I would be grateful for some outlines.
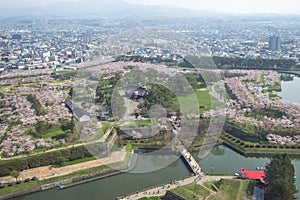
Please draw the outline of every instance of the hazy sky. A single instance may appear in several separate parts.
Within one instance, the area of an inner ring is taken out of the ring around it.
[[[300,14],[300,0],[147,0],[127,0],[127,1],[136,3],[140,3],[154,5],[158,5],[165,4],[194,9],[204,10],[216,12],[223,12],[246,13],[273,13],[296,14]]]
[[[247,13],[272,13],[295,14],[300,14],[300,0],[123,0],[129,2],[141,4],[154,5],[171,5],[175,6],[208,11],[218,12],[222,12]],[[0,5],[5,7],[6,5],[9,6],[15,5],[16,6],[21,4],[25,5],[30,6],[34,5],[39,6],[61,1],[77,1],[75,0],[0,0]],[[96,0],[80,0],[88,2]],[[112,0],[98,0],[101,1],[112,1]],[[114,2],[118,0],[113,0]]]

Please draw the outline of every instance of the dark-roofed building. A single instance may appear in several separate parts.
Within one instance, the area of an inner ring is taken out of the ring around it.
[[[69,109],[73,110],[74,105],[73,104],[73,103],[70,99],[66,99],[65,102],[66,105]]]
[[[161,199],[163,200],[185,200],[185,199],[169,191],[167,191],[166,195]]]
[[[133,100],[136,100],[144,98],[145,95],[147,91],[147,87],[141,86],[137,87],[131,86],[126,92],[126,97],[127,97]]]
[[[65,102],[66,105],[70,110],[73,114],[74,117],[80,122],[86,122],[90,121],[90,116],[82,109],[78,107],[69,99],[68,98]]]
[[[143,98],[145,96],[146,92],[146,88],[144,87],[139,87],[137,90],[137,94],[138,98]]]
[[[80,122],[85,122],[90,121],[90,116],[80,108],[79,107],[75,107],[73,110],[73,114],[76,119]]]

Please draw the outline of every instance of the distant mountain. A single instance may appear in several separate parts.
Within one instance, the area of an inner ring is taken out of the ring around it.
[[[169,6],[150,6],[134,4],[127,2],[123,0],[81,0],[74,2],[60,2],[45,6],[38,7],[32,6],[28,7],[23,3],[13,5],[3,6],[0,7],[0,16],[4,17],[21,16],[59,16],[63,17],[76,16],[95,16],[111,18],[128,17],[190,17],[203,15],[208,13],[204,12],[180,8]]]

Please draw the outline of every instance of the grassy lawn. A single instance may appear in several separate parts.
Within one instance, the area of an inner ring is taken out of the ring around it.
[[[248,134],[255,136],[257,136],[257,130],[254,125],[250,124],[245,124],[241,122],[236,121],[232,119],[226,119],[226,123],[235,128],[242,130],[242,131],[247,133]]]
[[[103,133],[106,133],[107,130],[112,127],[116,127],[120,124],[116,122],[106,122],[102,121],[101,124],[102,124],[102,128],[101,128]]]
[[[207,182],[203,184],[204,186],[199,185],[191,184],[181,187],[172,190],[172,192],[188,200],[200,199],[210,197],[207,199],[212,200],[233,200],[248,199],[252,199],[252,194],[254,186],[252,181],[242,180],[237,179],[233,180],[228,180],[224,179],[226,180],[211,182]],[[217,192],[215,188],[211,185],[213,184],[217,187],[219,191]],[[211,191],[207,190],[205,187],[206,187],[211,190]],[[214,191],[214,193],[210,192]]]
[[[6,187],[2,189],[0,189],[0,196],[10,195],[8,194],[10,194],[19,192],[32,189],[37,188],[41,186],[40,182],[36,180],[37,181],[31,181],[27,183],[22,182],[22,183],[17,185],[16,183],[14,186],[8,187],[6,184]]]
[[[186,199],[187,200],[199,199],[199,198],[208,196],[210,193],[207,189],[200,185],[196,185],[196,187],[195,188],[195,184],[191,184],[181,187],[179,187],[173,190],[170,190],[174,193]]]
[[[201,90],[196,90],[194,94],[192,94],[182,97],[177,97],[181,100],[180,101],[184,102],[182,106],[181,110],[186,111],[190,111],[191,107],[190,106],[194,104],[195,104],[195,99],[197,98],[199,107],[200,106],[204,106],[206,108],[200,108],[200,113],[203,113],[211,110],[213,105],[214,107],[215,108],[220,107],[220,108],[224,107],[224,104],[218,101],[217,99],[210,95],[209,90],[207,89],[199,89]],[[194,107],[197,106],[196,104]]]
[[[281,85],[280,83],[276,83],[275,85],[271,86],[268,87],[268,91],[270,92],[275,91],[279,91],[280,92],[282,90]]]
[[[298,149],[285,149],[277,148],[271,149],[273,148],[247,148],[246,151],[248,153],[262,153],[279,154],[294,154],[298,155],[300,154],[300,150]]]
[[[154,120],[150,119],[146,119],[144,120],[136,120],[132,122],[128,123],[126,123],[123,125],[121,125],[121,126],[123,130],[125,129],[140,128],[147,126],[152,127],[157,127],[157,122]]]
[[[199,105],[199,106],[203,106],[207,107],[205,109],[201,109],[202,112],[205,112],[215,108],[224,108],[224,103],[218,101],[217,99],[210,95],[209,90],[205,89],[206,90],[197,90],[196,93]],[[213,106],[215,107],[212,107]]]
[[[143,198],[139,199],[141,200],[161,200],[161,198],[157,197],[145,197]]]
[[[112,127],[116,127],[119,126],[119,123],[113,122],[109,122],[101,121],[101,123],[102,127],[96,130],[96,131],[93,136],[93,140],[97,140],[101,139],[104,134]]]
[[[151,120],[149,119],[145,120],[135,120],[134,122],[137,126],[142,127],[147,126],[151,124]]]
[[[9,85],[5,85],[1,86],[1,87],[0,91],[4,93],[9,93],[12,91],[10,89],[15,86],[16,86],[16,84],[13,84]]]
[[[64,166],[68,166],[77,164],[90,161],[96,160],[96,158],[94,157],[84,157],[86,158],[77,159],[72,161],[68,161],[63,163],[62,167]]]
[[[260,83],[265,84],[264,74],[261,74],[258,80],[257,79],[257,83]]]
[[[65,132],[61,130],[56,130],[54,131],[48,132],[42,135],[42,137],[46,139],[49,138],[62,134],[66,133]]]
[[[252,183],[251,182],[246,180],[225,180],[221,181],[213,182],[217,187],[219,189],[219,193],[213,195],[208,199],[211,200],[234,200],[247,199],[251,198],[252,199],[248,193],[248,189],[252,190],[250,189],[252,188],[248,188],[248,185]]]
[[[212,184],[213,183],[207,182],[203,184],[204,186],[213,191],[217,192],[215,188]]]

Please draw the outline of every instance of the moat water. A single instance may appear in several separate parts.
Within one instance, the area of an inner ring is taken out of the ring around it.
[[[296,76],[294,76],[292,81],[282,81],[281,84],[282,90],[279,94],[279,96],[281,96],[283,100],[290,101],[296,103],[300,103],[300,77]]]
[[[65,200],[69,199],[76,200],[88,199],[91,200],[111,200],[117,197],[149,187],[168,182],[170,181],[188,176],[189,172],[181,158],[167,167],[163,169],[153,172],[141,174],[136,174],[126,173],[102,179],[96,181],[62,190],[54,189],[17,198],[17,200]],[[263,167],[269,162],[269,158],[261,158],[245,157],[224,146],[218,146],[202,160],[198,159],[199,164],[205,172],[216,174],[225,174],[232,175],[238,172],[242,167],[250,171],[255,171],[257,167]],[[157,159],[166,159],[163,155],[156,159],[150,158],[145,154],[143,155],[134,154],[139,157],[137,165],[134,167],[143,168],[148,168],[150,169],[157,164]],[[300,189],[300,160],[292,160],[295,167],[297,179],[297,188]],[[299,192],[297,196],[299,200],[300,198]],[[197,154],[193,155],[197,158]]]

